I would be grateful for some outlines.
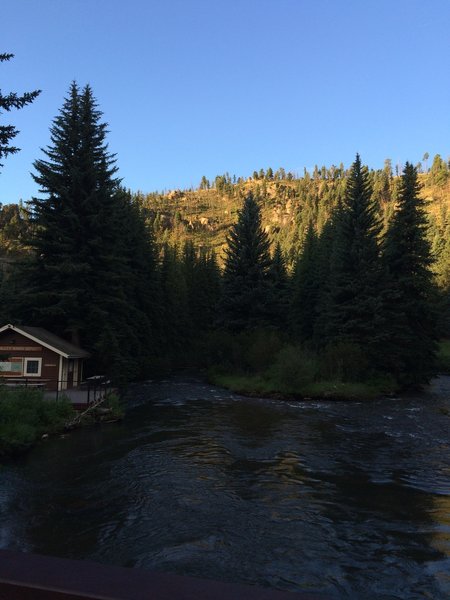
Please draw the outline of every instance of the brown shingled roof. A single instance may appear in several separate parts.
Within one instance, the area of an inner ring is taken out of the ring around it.
[[[14,329],[20,333],[21,332],[39,340],[42,344],[47,346],[68,358],[86,358],[90,356],[88,352],[56,335],[42,328],[38,327],[20,325],[18,326],[8,325],[3,328],[0,328],[0,331],[9,328]]]

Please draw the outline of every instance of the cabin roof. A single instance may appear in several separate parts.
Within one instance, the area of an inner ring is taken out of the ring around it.
[[[43,328],[23,325],[18,326],[10,324],[8,324],[0,328],[0,333],[1,333],[9,329],[17,332],[65,357],[66,358],[86,358],[90,356],[88,352],[77,346],[52,333]]]

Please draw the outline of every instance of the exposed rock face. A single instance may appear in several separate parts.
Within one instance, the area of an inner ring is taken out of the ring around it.
[[[189,220],[183,221],[188,228],[193,231],[205,230],[210,231],[215,231],[217,228],[217,224],[216,220],[213,221],[212,219],[205,217],[192,216]]]
[[[168,200],[174,200],[182,198],[184,195],[184,194],[181,190],[177,189],[176,190],[172,190],[168,192],[166,197],[167,197]]]

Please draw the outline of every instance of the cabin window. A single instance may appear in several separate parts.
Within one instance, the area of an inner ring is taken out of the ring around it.
[[[42,358],[25,358],[25,367],[24,374],[28,376],[40,376],[41,374]]]

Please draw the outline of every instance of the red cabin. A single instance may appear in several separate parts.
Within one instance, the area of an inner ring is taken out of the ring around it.
[[[0,376],[7,385],[31,385],[53,391],[58,391],[75,388],[82,382],[83,360],[89,357],[89,353],[44,329],[36,327],[8,324],[0,328]]]

